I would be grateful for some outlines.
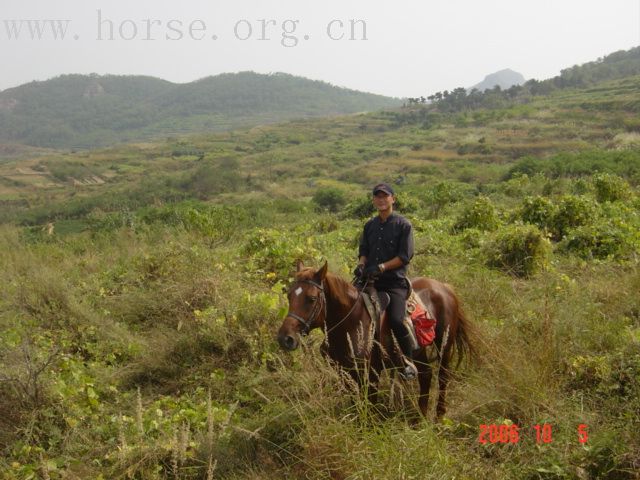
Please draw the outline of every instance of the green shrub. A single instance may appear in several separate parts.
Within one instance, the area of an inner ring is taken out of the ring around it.
[[[234,206],[209,205],[197,202],[183,202],[176,204],[169,204],[158,207],[149,207],[141,209],[137,216],[140,222],[146,224],[161,224],[165,226],[178,226],[188,231],[198,232],[212,241],[216,239],[228,238],[239,225],[255,221],[255,217],[242,208]]]
[[[572,193],[578,195],[584,195],[588,193],[592,190],[592,185],[583,178],[577,178],[572,184]]]
[[[198,199],[207,199],[216,194],[237,191],[242,184],[243,179],[237,169],[234,169],[228,166],[226,160],[219,165],[207,164],[200,166],[191,174],[179,184],[180,188],[195,195]]]
[[[578,152],[560,152],[549,158],[543,158],[524,157],[516,162],[505,175],[507,179],[524,173],[530,175],[540,172],[551,178],[584,176],[591,175],[595,172],[611,172],[629,178],[633,177],[640,169],[640,154],[637,149],[621,150],[607,150],[595,149]]]
[[[467,207],[454,225],[454,231],[461,231],[470,228],[475,228],[482,231],[491,231],[496,229],[499,225],[499,221],[495,207],[489,198],[481,196],[477,198],[475,202],[467,206]]]
[[[510,225],[499,231],[492,241],[487,244],[484,251],[487,258],[487,264],[491,267],[498,268],[519,277],[527,277],[545,268],[549,260],[551,250],[549,241],[539,229],[532,225]]]
[[[396,196],[396,200],[394,206],[394,210],[397,210],[402,213],[414,213],[420,209],[419,201],[415,198],[405,193],[397,193]]]
[[[431,212],[432,216],[437,217],[445,206],[459,201],[463,199],[465,194],[462,185],[447,181],[445,181],[437,184],[426,193],[425,199]]]
[[[571,230],[568,233],[560,244],[560,250],[567,252],[572,252],[585,259],[589,259],[596,258],[601,259],[610,258],[618,258],[633,249],[633,231],[630,229],[623,229],[617,222],[609,221],[605,221],[607,222],[581,226]]]
[[[259,229],[249,236],[245,244],[243,253],[249,255],[249,259],[246,265],[248,270],[255,273],[275,274],[271,279],[287,279],[297,259],[312,263],[323,255],[314,245],[307,233],[311,226],[305,226],[305,234],[301,235],[296,231],[285,231],[270,229]]]
[[[338,188],[330,187],[317,189],[312,199],[319,209],[334,212],[338,211],[346,204],[346,200],[344,192]]]
[[[508,196],[516,198],[522,197],[525,193],[526,189],[529,187],[531,182],[529,176],[525,174],[523,174],[509,179],[505,181],[500,184],[500,190],[504,192]]]
[[[537,196],[533,197],[529,196],[523,200],[523,204],[520,208],[519,216],[524,222],[535,225],[542,229],[550,229],[552,222],[558,208],[547,197]]]
[[[135,228],[136,219],[135,214],[127,209],[123,209],[118,212],[105,212],[100,209],[95,209],[86,216],[86,220],[90,231],[95,233],[100,231],[105,232],[109,232],[124,227]]]
[[[627,182],[619,176],[604,173],[594,175],[592,180],[595,190],[597,200],[601,203],[608,201],[612,202],[627,199],[630,193],[630,188]]]
[[[366,218],[371,216],[375,213],[375,209],[372,203],[371,197],[368,195],[360,198],[352,202],[346,207],[346,211],[349,216],[361,219],[362,218]]]
[[[630,401],[640,405],[640,347],[637,343],[628,345],[623,351],[612,352],[602,355],[579,355],[571,359],[568,366],[570,375],[567,383],[570,388],[577,390],[588,390],[608,403],[615,400]]]
[[[315,231],[319,233],[327,233],[335,231],[339,229],[339,223],[338,219],[333,216],[323,216],[314,222],[313,226]]]
[[[551,229],[556,240],[562,239],[567,233],[569,229],[589,224],[594,220],[596,213],[596,206],[592,200],[587,197],[570,195],[564,195],[561,199],[551,222]]]
[[[477,229],[473,228],[469,228],[464,231],[460,236],[460,240],[465,249],[469,249],[478,248],[482,245],[482,232]]]

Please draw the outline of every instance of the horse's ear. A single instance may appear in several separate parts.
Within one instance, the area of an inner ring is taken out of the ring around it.
[[[304,266],[303,261],[299,259],[296,262],[296,272],[300,272]]]
[[[319,283],[321,283],[325,278],[327,273],[328,267],[328,263],[329,262],[325,261],[325,264],[317,271],[315,275]]]

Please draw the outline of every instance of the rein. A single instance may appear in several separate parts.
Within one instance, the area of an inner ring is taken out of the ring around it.
[[[354,302],[353,306],[351,308],[347,314],[339,321],[329,329],[327,329],[326,333],[327,335],[349,317],[357,305],[359,300],[362,295],[362,290],[358,290],[358,296]]]

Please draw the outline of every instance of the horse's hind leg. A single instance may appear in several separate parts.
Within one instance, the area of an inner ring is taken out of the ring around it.
[[[446,355],[441,359],[438,370],[438,384],[439,388],[438,395],[438,399],[436,411],[436,416],[439,420],[446,412],[446,391],[449,379],[450,372],[448,367],[449,365],[449,360]]]

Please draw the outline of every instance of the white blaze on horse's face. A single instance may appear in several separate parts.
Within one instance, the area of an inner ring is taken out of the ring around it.
[[[302,288],[300,287],[299,287],[293,292],[297,295],[295,296],[299,296],[302,292]]]

